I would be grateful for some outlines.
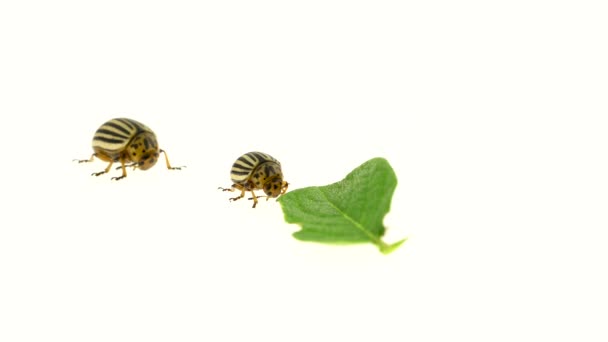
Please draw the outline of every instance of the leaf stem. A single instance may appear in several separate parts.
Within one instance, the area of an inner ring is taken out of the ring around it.
[[[380,250],[383,254],[387,255],[391,253],[400,247],[407,239],[408,238],[405,238],[395,243],[391,244],[390,245],[385,243],[384,241],[380,241],[380,243],[378,246]]]

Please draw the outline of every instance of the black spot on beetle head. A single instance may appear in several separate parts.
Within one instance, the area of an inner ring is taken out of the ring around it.
[[[275,177],[273,178],[272,178],[264,184],[264,191],[267,196],[273,198],[278,197],[281,193],[283,185],[283,182],[282,177]]]
[[[159,159],[155,157],[153,153],[147,153],[142,156],[142,157],[138,163],[138,167],[143,170],[145,170],[149,169],[155,165],[158,160]]]

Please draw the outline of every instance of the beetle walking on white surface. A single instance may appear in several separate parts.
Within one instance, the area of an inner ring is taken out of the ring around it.
[[[230,198],[230,201],[235,201],[244,197],[247,191],[252,192],[253,208],[255,208],[258,202],[258,196],[255,195],[254,190],[263,190],[267,198],[276,198],[282,195],[287,191],[288,183],[284,181],[280,162],[268,154],[260,152],[249,152],[239,157],[234,163],[230,173],[233,184],[230,188],[218,188],[224,191],[231,191],[240,190],[241,194],[236,197]]]
[[[159,159],[160,153],[164,153],[167,169],[172,170],[180,170],[182,167],[172,167],[170,163],[166,152],[159,147],[155,133],[150,128],[135,120],[126,118],[115,118],[108,121],[98,128],[93,137],[92,144],[94,152],[89,159],[81,160],[76,160],[80,163],[94,161],[95,156],[101,160],[109,163],[105,170],[91,174],[98,176],[109,172],[114,162],[120,162],[121,166],[116,169],[122,169],[122,175],[117,177],[112,177],[111,180],[119,180],[127,176],[126,167],[132,167],[135,169],[147,170],[154,166]]]

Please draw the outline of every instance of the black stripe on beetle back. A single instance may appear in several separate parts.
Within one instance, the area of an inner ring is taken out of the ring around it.
[[[242,171],[234,170],[234,168],[231,172],[231,174],[235,175],[244,176],[250,174],[251,171]]]
[[[120,131],[128,136],[131,135],[132,131],[127,130],[127,129],[120,125],[114,122],[111,121],[107,123],[103,126],[109,126],[114,128]]]
[[[99,133],[108,135],[116,138],[129,139],[129,136],[126,136],[113,131],[101,128],[99,129],[98,129],[96,133],[99,134]]]
[[[262,163],[266,161],[271,161],[271,159],[269,159],[263,154],[259,152],[251,152],[250,155],[254,156],[257,160],[258,158],[258,163]]]
[[[250,171],[254,168],[246,166],[237,164],[236,164],[232,166],[232,170],[237,170]]]
[[[140,128],[133,120],[124,118],[117,118],[115,120],[123,123],[132,129],[136,129],[140,130]]]
[[[94,136],[93,140],[99,141],[111,144],[115,144],[124,143],[125,141],[125,139],[117,139],[109,138],[101,136]]]
[[[237,163],[239,161],[248,166],[252,167],[255,165],[249,161],[244,157],[246,156],[242,156],[237,159]]]

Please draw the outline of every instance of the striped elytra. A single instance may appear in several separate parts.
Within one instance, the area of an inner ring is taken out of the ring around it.
[[[136,169],[147,170],[154,166],[158,160],[160,153],[164,153],[167,168],[173,170],[182,168],[180,167],[171,167],[168,157],[165,151],[159,148],[155,133],[147,126],[135,120],[126,118],[115,118],[106,122],[98,128],[93,137],[92,144],[94,154],[87,160],[77,160],[80,162],[92,162],[95,157],[101,160],[109,163],[105,170],[91,174],[97,176],[109,172],[113,163],[117,162],[121,162],[122,175],[118,177],[112,177],[113,180],[118,180],[127,176],[126,171],[127,166]]]
[[[286,192],[288,187],[288,182],[284,181],[280,162],[268,154],[261,152],[249,152],[237,158],[232,167],[230,174],[233,184],[231,188],[219,188],[225,191],[231,191],[240,190],[242,194],[229,200],[234,201],[244,197],[247,191],[252,192],[253,207],[255,208],[258,202],[254,190],[262,190],[266,195],[267,199],[278,197]]]

